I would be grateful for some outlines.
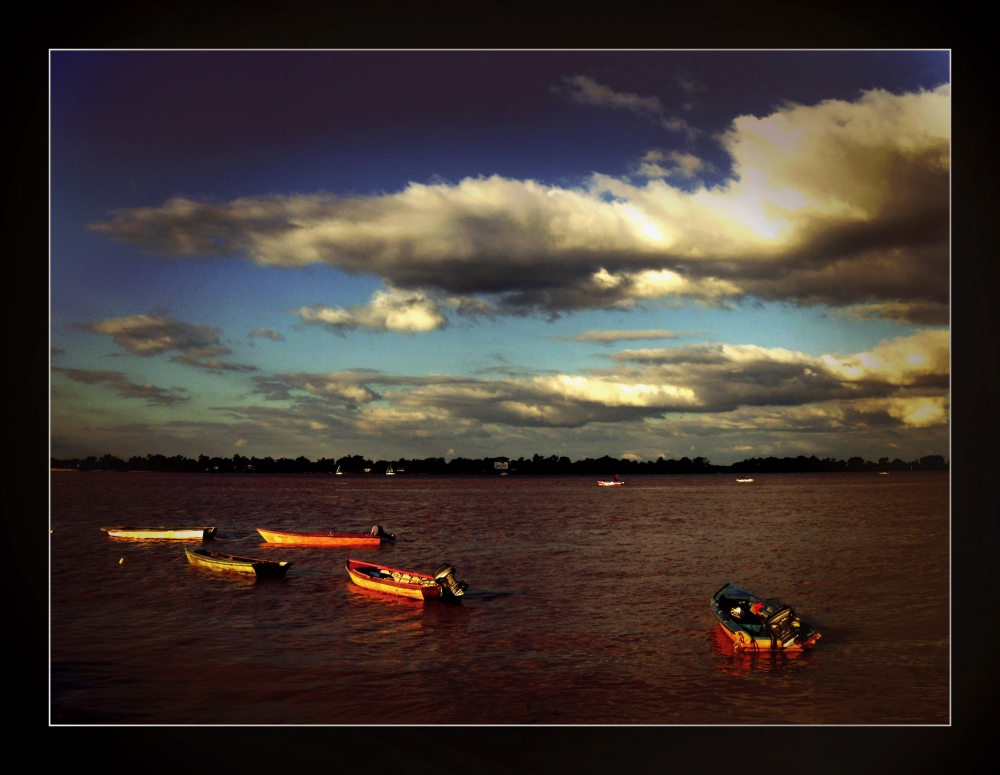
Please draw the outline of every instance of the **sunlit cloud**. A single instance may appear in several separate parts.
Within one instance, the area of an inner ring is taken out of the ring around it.
[[[320,324],[331,330],[338,331],[362,327],[376,330],[408,333],[425,332],[440,329],[448,324],[439,303],[422,292],[392,289],[385,291],[376,291],[367,306],[355,305],[347,309],[326,307],[321,304],[292,311],[309,324]]]
[[[176,197],[159,206],[121,210],[90,228],[149,251],[176,256],[226,255],[247,257],[260,264],[292,267],[326,263],[350,273],[373,273],[389,286],[388,302],[410,290],[412,317],[399,331],[442,325],[442,314],[429,299],[435,295],[482,304],[496,313],[538,310],[547,314],[590,308],[612,309],[669,298],[689,298],[709,302],[746,297],[839,307],[889,303],[947,305],[948,297],[949,153],[950,86],[901,95],[872,89],[853,102],[831,100],[810,106],[787,105],[764,117],[739,116],[720,140],[733,160],[734,178],[722,185],[685,191],[657,178],[640,185],[597,173],[582,187],[566,188],[496,176],[429,185],[412,183],[398,193],[340,198],[324,194],[248,197],[221,204]],[[390,312],[359,308],[322,313],[317,321],[336,327],[365,326],[391,331]],[[652,97],[621,103],[652,111]],[[695,160],[671,156],[683,169],[696,170]]]

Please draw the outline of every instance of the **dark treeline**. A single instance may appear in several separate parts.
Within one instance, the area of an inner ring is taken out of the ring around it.
[[[534,455],[530,458],[491,457],[480,459],[455,458],[449,461],[442,458],[383,460],[374,461],[358,455],[312,461],[302,456],[295,458],[245,457],[237,454],[230,458],[200,456],[196,459],[149,454],[144,457],[134,456],[127,461],[106,453],[101,459],[91,455],[84,459],[51,459],[51,468],[85,471],[133,471],[235,473],[335,473],[338,467],[344,474],[385,473],[390,463],[399,474],[498,474],[505,470],[522,474],[577,474],[586,475],[631,474],[766,473],[823,472],[936,471],[948,470],[948,465],[941,455],[930,455],[910,462],[884,457],[873,463],[857,456],[842,460],[812,456],[752,458],[730,465],[714,465],[703,457],[648,461],[617,459],[608,456],[571,461],[568,457]]]

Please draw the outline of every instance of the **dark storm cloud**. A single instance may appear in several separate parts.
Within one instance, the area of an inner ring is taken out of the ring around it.
[[[189,397],[180,395],[186,391],[182,388],[172,388],[168,389],[155,386],[149,383],[139,384],[129,381],[123,373],[118,371],[91,370],[53,367],[53,371],[63,374],[73,381],[89,385],[105,384],[117,391],[116,395],[120,398],[137,399],[145,400],[149,406],[168,406],[181,402],[188,401]]]

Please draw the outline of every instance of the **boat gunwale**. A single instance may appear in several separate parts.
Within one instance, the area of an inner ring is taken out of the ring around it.
[[[257,532],[259,533],[267,540],[265,533],[278,536],[286,536],[298,538],[315,539],[346,539],[359,540],[368,539],[374,543],[381,543],[387,540],[392,540],[368,533],[309,533],[301,532],[281,531],[262,528],[256,528]],[[285,543],[283,542],[272,542],[275,543]]]

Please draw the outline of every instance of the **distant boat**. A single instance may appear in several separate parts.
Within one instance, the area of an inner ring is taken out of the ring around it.
[[[736,482],[745,483],[753,482],[753,479],[748,477],[744,477],[742,478],[737,478]]]
[[[728,583],[711,597],[711,607],[723,632],[731,642],[734,650],[763,651],[799,651],[810,648],[820,639],[821,635],[805,622],[800,619],[790,607],[768,603],[734,584]]]
[[[107,532],[110,537],[132,540],[207,540],[215,537],[216,526],[173,528],[159,526],[157,527],[103,527],[99,529]]]
[[[609,486],[614,487],[623,486],[624,482],[619,480],[619,475],[615,473],[613,480],[598,480],[598,486]]]
[[[336,475],[343,475],[343,473],[340,465],[338,465],[335,472]]]
[[[254,574],[259,577],[281,577],[285,575],[292,563],[288,561],[277,561],[222,554],[201,549],[194,549],[185,547],[185,551],[189,562],[194,565],[207,568],[215,571],[245,574]]]
[[[364,547],[369,546],[377,546],[384,542],[395,540],[395,536],[384,531],[379,525],[375,525],[369,533],[305,533],[276,531],[258,528],[257,530],[266,542],[290,545],[339,547],[348,546]]]
[[[890,472],[883,471],[878,473],[881,475],[888,475],[889,473]]]
[[[404,571],[348,558],[345,562],[345,568],[354,583],[365,588],[420,600],[439,598],[456,598],[464,595],[467,585],[454,579],[455,568],[447,564],[441,565],[433,575],[429,575]]]
[[[389,465],[385,473],[387,476],[391,476],[396,474],[396,473],[393,468],[391,463],[389,463]]]

